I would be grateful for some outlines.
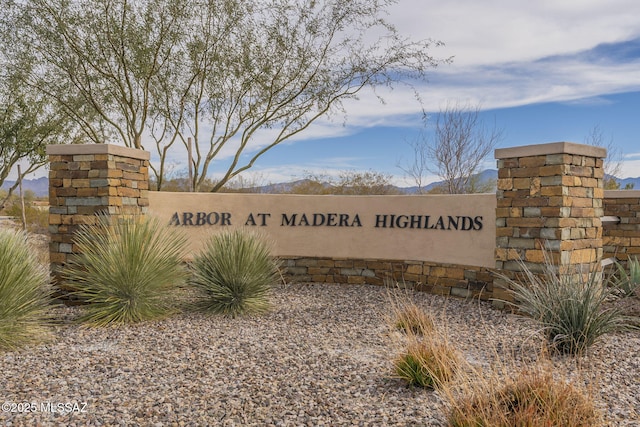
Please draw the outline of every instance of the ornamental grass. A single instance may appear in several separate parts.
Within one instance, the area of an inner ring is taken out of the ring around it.
[[[38,262],[31,247],[27,241],[27,233],[11,230],[0,230],[0,349],[14,349],[33,341],[45,337],[48,331],[47,325],[50,319],[47,313],[51,297],[51,290],[48,270]]]
[[[112,219],[107,215],[98,216],[96,225],[83,225],[75,235],[75,244],[80,252],[63,269],[66,285],[73,290],[72,294],[86,304],[80,321],[92,326],[118,325],[154,319],[171,313],[173,309],[169,292],[186,281],[188,272],[182,264],[181,256],[186,244],[186,238],[176,230],[160,225],[157,220],[151,218],[129,217]]]
[[[617,271],[617,275],[613,281],[612,286],[615,293],[621,297],[630,297],[638,293],[638,289],[640,289],[640,262],[636,257],[628,259],[628,264],[629,274],[626,270],[619,262],[615,263]]]
[[[416,303],[407,291],[397,284],[393,289],[389,286],[387,298],[389,305],[389,310],[386,317],[390,337],[398,348],[396,355],[392,362],[393,366],[393,376],[406,382],[408,386],[435,389],[452,380],[460,362],[460,357],[458,352],[450,343],[444,333],[437,328],[433,316],[426,308]]]
[[[220,314],[232,317],[245,314],[266,312],[270,307],[269,299],[272,287],[277,284],[280,278],[278,261],[272,257],[266,240],[261,236],[244,229],[235,229],[214,234],[207,241],[204,248],[195,258],[192,264],[193,276],[191,283],[200,291],[201,298],[196,304],[197,308],[206,312]]]
[[[434,389],[440,388],[445,383],[453,379],[460,361],[458,353],[452,345],[445,339],[433,336],[429,337],[419,337],[409,334],[407,341],[406,348],[394,359],[393,363],[395,376],[401,379],[411,386]]]
[[[543,274],[534,274],[524,262],[520,263],[524,277],[523,282],[500,275],[512,288],[518,309],[538,322],[551,348],[562,354],[578,355],[583,353],[604,335],[630,327],[629,319],[614,307],[607,307],[605,303],[611,296],[611,288],[603,283],[603,275],[595,262],[586,273],[577,268],[559,273],[560,269],[552,263],[548,252],[545,252],[545,261]]]
[[[494,427],[547,427],[552,426],[575,427],[588,427],[600,425],[600,416],[588,391],[554,375],[552,365],[548,363],[539,362],[530,367],[508,372],[510,376],[504,374],[485,377],[479,375],[464,384],[456,394],[449,391],[443,394],[451,407],[447,417],[447,425],[451,427],[475,427],[479,426]]]

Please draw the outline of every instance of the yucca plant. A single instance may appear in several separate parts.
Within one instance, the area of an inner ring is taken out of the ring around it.
[[[49,274],[47,269],[37,261],[28,242],[26,233],[10,230],[0,230],[0,348],[7,349],[14,349],[30,341],[45,335],[47,330],[46,326],[49,321],[47,311],[51,296],[51,289],[49,285]]]
[[[512,287],[518,309],[538,321],[551,347],[563,354],[581,354],[605,334],[629,327],[628,319],[615,307],[605,308],[605,303],[610,295],[609,287],[603,284],[602,273],[596,268],[596,264],[586,273],[578,271],[559,273],[559,268],[553,265],[547,252],[545,252],[545,262],[543,275],[534,274],[523,262],[520,263],[524,276],[524,284],[500,274]]]
[[[640,287],[640,263],[636,257],[632,259],[628,258],[629,275],[623,266],[618,262],[614,263],[616,264],[618,276],[612,282],[613,288],[618,295],[622,297],[629,297],[635,294]]]
[[[410,335],[405,351],[395,358],[393,363],[396,377],[406,381],[408,385],[426,388],[438,388],[444,383],[451,380],[455,373],[459,363],[459,358],[458,354],[452,346],[444,339],[418,339],[415,335]]]
[[[67,285],[79,300],[88,303],[80,320],[94,326],[114,325],[142,321],[160,317],[170,312],[171,307],[169,291],[185,282],[188,274],[182,263],[181,255],[186,245],[186,238],[179,232],[160,225],[156,219],[137,217],[120,218],[103,215],[98,217],[97,225],[83,225],[75,235],[75,243],[80,253],[64,267],[63,272]]]
[[[202,298],[196,305],[205,311],[233,317],[247,313],[261,313],[269,309],[269,297],[272,288],[279,280],[279,262],[271,256],[269,248],[264,238],[245,229],[235,229],[214,234],[207,241],[205,247],[195,258],[192,265],[193,271],[192,283],[202,293]]]
[[[544,366],[534,366],[533,369],[521,370],[511,376],[492,377],[482,380],[476,379],[477,385],[466,385],[461,397],[451,393],[445,393],[451,409],[448,415],[447,425],[453,427],[475,427],[479,426],[504,427],[518,426],[537,427],[559,426],[568,427],[583,427],[599,425],[600,418],[591,399],[585,391],[565,381],[554,378],[552,368]]]

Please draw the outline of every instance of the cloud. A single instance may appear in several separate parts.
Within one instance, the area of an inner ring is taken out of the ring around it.
[[[621,174],[620,178],[635,178],[640,177],[640,159],[636,160],[625,160],[621,162],[620,166]]]
[[[455,55],[455,63],[461,66],[473,66],[512,62],[527,62],[550,56],[588,50],[602,43],[612,43],[637,37],[640,33],[636,18],[640,13],[640,3],[634,0],[611,0],[606,2],[595,0],[544,0],[525,2],[518,2],[510,0],[453,0],[445,2],[434,0],[400,0],[390,9],[389,18],[401,32],[416,38],[433,38],[444,42],[446,47],[436,53],[445,56]]]
[[[515,2],[511,0],[453,0],[446,2],[431,0],[400,0],[389,9],[388,18],[402,34],[413,39],[433,38],[445,42],[445,47],[434,48],[431,54],[439,58],[454,56],[453,63],[439,66],[428,73],[429,82],[413,82],[424,104],[419,104],[411,87],[399,85],[393,89],[381,88],[375,93],[369,90],[361,92],[358,99],[345,102],[346,117],[340,113],[319,120],[302,133],[282,144],[292,144],[304,140],[319,140],[355,135],[365,129],[381,126],[421,128],[421,111],[436,112],[451,101],[467,102],[481,105],[483,109],[507,108],[546,102],[561,102],[586,106],[606,103],[605,95],[640,90],[640,27],[637,22],[640,11],[640,3],[636,0],[543,0],[527,2]],[[345,169],[357,164],[359,159],[331,159],[326,158],[303,164],[285,164],[277,168],[260,169],[255,167],[245,174],[258,171],[273,177],[275,183],[282,176],[303,176],[306,171]],[[250,152],[254,153],[269,144],[277,128],[259,132],[251,142]],[[224,149],[217,158],[212,173],[221,169],[235,153],[236,143]],[[186,151],[181,147],[173,151],[169,160],[185,170]],[[637,160],[625,159],[625,174],[640,175]],[[378,94],[386,101],[380,104]]]

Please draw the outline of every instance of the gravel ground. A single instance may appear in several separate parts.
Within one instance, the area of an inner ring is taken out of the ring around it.
[[[230,319],[191,313],[123,328],[92,329],[80,327],[72,322],[81,307],[57,308],[57,315],[65,321],[55,327],[53,341],[1,354],[0,393],[3,402],[15,403],[14,409],[37,409],[28,413],[7,412],[4,405],[0,422],[10,426],[97,425],[325,426],[444,425],[446,404],[436,392],[408,387],[391,375],[391,361],[401,347],[386,326],[391,298],[384,288],[354,285],[298,284],[279,287],[273,297],[274,309],[266,315]],[[487,367],[506,355],[515,354],[515,360],[531,361],[540,342],[531,331],[532,324],[523,318],[491,309],[487,303],[449,299],[407,291],[406,295],[432,311],[446,327],[449,339],[470,363]],[[554,358],[553,363],[569,377],[589,377],[596,404],[604,414],[607,426],[640,426],[640,331],[608,335],[576,366],[574,359]]]

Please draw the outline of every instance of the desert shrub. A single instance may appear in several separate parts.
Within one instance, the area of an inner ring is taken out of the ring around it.
[[[620,263],[616,262],[617,274],[612,281],[612,285],[615,293],[622,297],[629,297],[635,294],[640,286],[640,263],[636,257],[628,260],[629,273],[627,274],[626,270]]]
[[[38,263],[31,248],[27,242],[27,235],[22,232],[0,229],[0,348],[11,349],[44,335],[48,321],[47,309],[50,300],[51,290],[49,283],[49,274],[46,267]]]
[[[145,219],[137,217],[112,219],[105,215],[97,217],[97,225],[83,225],[75,235],[75,243],[80,254],[74,257],[63,269],[66,284],[81,301],[88,303],[80,320],[95,326],[136,322],[155,318],[167,314],[171,309],[169,290],[183,283],[187,277],[187,271],[182,265],[181,254],[186,244],[186,238],[177,231],[160,225],[155,219]]]
[[[590,426],[599,425],[599,416],[591,399],[585,391],[567,382],[554,378],[552,369],[544,365],[538,365],[530,369],[520,370],[511,376],[503,375],[482,379],[476,378],[474,384],[467,384],[461,394],[456,397],[452,394],[447,395],[451,409],[448,415],[448,425],[452,427],[474,427],[478,426],[505,427],[519,426],[536,427],[561,426],[566,427]]]
[[[279,263],[271,255],[266,241],[260,236],[242,228],[236,230],[220,232],[211,236],[206,243],[204,248],[195,258],[192,265],[193,271],[192,284],[201,291],[202,298],[195,306],[205,311],[234,317],[246,313],[260,313],[269,309],[269,297],[272,287],[279,279]]]
[[[605,303],[610,296],[609,287],[603,284],[602,273],[594,266],[586,273],[578,271],[559,273],[559,268],[553,265],[548,254],[545,253],[544,273],[540,275],[535,274],[522,262],[521,267],[524,274],[524,283],[502,276],[512,287],[518,309],[540,322],[545,337],[552,348],[563,354],[581,354],[605,334],[629,327],[628,321],[616,307],[605,308]]]
[[[33,197],[30,197],[25,200],[25,210],[26,229],[32,233],[46,233],[48,230],[48,226],[49,214],[48,209],[40,209],[33,204]],[[22,206],[18,197],[14,196],[10,201],[4,211],[5,215],[14,217],[17,224],[22,225]]]
[[[393,284],[386,282],[388,307],[386,321],[389,331],[388,336],[399,349],[396,356],[392,361],[393,365],[394,376],[404,381],[410,386],[434,389],[451,380],[460,362],[459,354],[447,339],[445,334],[436,327],[435,321],[430,312],[415,302],[411,291],[407,289],[405,282]]]
[[[438,388],[444,383],[452,379],[459,363],[459,358],[458,354],[453,347],[445,339],[439,338],[419,339],[418,337],[410,335],[405,351],[401,352],[396,358],[393,363],[396,376],[408,383],[408,385],[426,388]]]

